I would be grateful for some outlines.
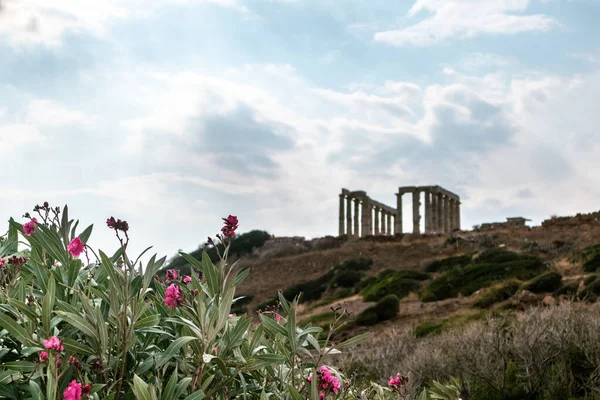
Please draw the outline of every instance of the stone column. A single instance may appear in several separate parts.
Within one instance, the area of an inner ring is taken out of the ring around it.
[[[431,226],[432,232],[440,233],[439,232],[439,227],[438,218],[437,207],[438,201],[437,194],[435,193],[431,193]]]
[[[389,212],[387,214],[387,224],[386,222],[387,230],[387,234],[391,236],[392,234],[392,214],[393,213]]]
[[[359,237],[359,201],[358,199],[354,199],[354,221],[353,219],[354,225],[354,232],[353,236],[358,237]]]
[[[353,223],[352,218],[352,203],[353,199],[349,196],[347,197],[346,218],[346,231],[348,236],[352,236],[353,232],[352,231],[352,227]]]
[[[371,206],[367,200],[363,198],[362,203],[362,224],[361,237],[365,237],[372,234],[371,219]]]
[[[456,200],[455,203],[455,227],[458,231],[459,230],[461,229],[460,212],[460,200]]]
[[[438,224],[438,233],[442,233],[444,232],[444,228],[443,207],[443,196],[440,192],[436,194],[437,202],[437,207],[436,211]]]
[[[416,189],[413,192],[413,234],[418,235],[420,234],[420,191]]]
[[[345,234],[345,225],[344,227],[345,219],[344,212],[345,200],[345,196],[342,194],[340,194],[339,211],[339,235],[342,236]]]
[[[449,234],[450,230],[450,223],[449,202],[449,198],[446,196],[444,196],[444,209],[443,213],[444,217],[444,232]]]
[[[375,235],[379,235],[381,234],[380,223],[380,209],[377,207],[375,207],[374,210],[374,216],[375,220],[374,225],[374,233]]]
[[[452,232],[455,228],[455,200],[451,198],[448,199],[449,205],[449,210],[448,208],[449,218],[449,232]]]
[[[398,193],[397,195],[396,193],[397,199],[397,206],[395,220],[395,225],[394,234],[402,234],[403,227],[402,224],[403,223],[402,216],[402,197],[403,193]]]
[[[432,223],[431,194],[429,190],[425,190],[424,192],[425,214],[425,232],[426,234],[431,233],[432,229]]]

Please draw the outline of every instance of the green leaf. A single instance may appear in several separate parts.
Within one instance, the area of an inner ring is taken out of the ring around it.
[[[368,332],[353,337],[337,345],[336,347],[340,348],[340,349],[352,347],[363,343],[370,338],[371,334]]]
[[[184,377],[178,382],[174,395],[173,399],[179,399],[179,398],[187,389],[192,380],[192,378],[188,377]],[[215,375],[211,375],[211,377],[213,376]],[[206,380],[210,380],[210,377],[209,379]],[[165,400],[167,399],[162,399]]]
[[[161,355],[157,361],[156,368],[159,368],[167,363],[172,357],[176,355],[179,350],[186,344],[193,340],[198,340],[197,338],[188,336],[184,336],[179,338],[172,342],[169,346]]]
[[[296,337],[296,301],[294,301],[289,308],[289,314],[287,318],[287,322],[286,324],[287,330],[288,340],[290,344],[292,355],[292,363],[294,355],[295,356],[297,348]]]
[[[273,335],[280,334],[286,337],[287,333],[287,332],[285,328],[277,323],[273,318],[268,315],[264,314],[260,314],[260,320],[261,318],[262,325],[266,331]]]
[[[261,369],[268,366],[275,364],[281,364],[287,361],[287,357],[279,354],[261,354],[253,356],[250,360],[248,364],[249,370],[254,370]]]
[[[200,390],[198,390],[185,398],[184,400],[200,400],[204,399],[205,396],[204,391]]]
[[[61,311],[56,311],[56,314],[64,321],[68,323],[85,334],[99,341],[99,338],[96,331],[92,325],[88,321],[84,319],[80,316],[72,313]]]
[[[178,377],[178,371],[177,366],[176,366],[174,371],[172,372],[171,377],[168,382],[165,388],[165,389],[161,395],[161,398],[168,399],[177,399],[174,396],[175,391]]]
[[[260,400],[268,400],[268,398],[266,393],[263,388],[263,391],[261,393]]]
[[[134,394],[137,400],[153,400],[148,387],[148,384],[143,381],[137,374],[134,374],[133,381],[134,384],[133,389]]]
[[[289,385],[288,386],[288,391],[292,399],[293,400],[303,400],[302,396],[299,393],[293,386]]]
[[[52,311],[54,307],[54,303],[56,294],[56,285],[55,280],[53,275],[50,275],[48,282],[47,290],[43,300],[42,309],[42,323],[43,327],[46,337],[49,337],[51,332],[51,325]]]
[[[236,275],[236,276],[234,280],[233,286],[237,287],[238,286],[246,279],[250,272],[250,268],[246,268],[242,270]]]
[[[36,344],[31,338],[26,330],[22,327],[14,320],[5,314],[0,312],[0,328],[6,329],[13,337],[23,344]]]
[[[91,235],[93,227],[93,224],[89,226],[79,235],[80,240],[86,245]]]
[[[30,389],[30,393],[32,397],[33,400],[44,400],[44,398],[41,390],[39,386],[34,380],[30,380],[29,385]]]
[[[152,314],[145,317],[138,319],[134,325],[134,328],[137,329],[152,327],[158,326],[160,322],[160,316],[157,314]]]
[[[33,362],[25,361],[14,361],[10,362],[6,362],[0,366],[7,369],[17,370],[26,373],[32,372],[36,368],[37,364]]]

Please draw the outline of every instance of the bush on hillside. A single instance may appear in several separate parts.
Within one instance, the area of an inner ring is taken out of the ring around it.
[[[423,322],[415,327],[414,332],[415,337],[420,338],[427,336],[440,334],[444,329],[443,324],[434,322]]]
[[[357,325],[369,326],[384,321],[389,320],[397,316],[399,312],[399,304],[400,304],[398,296],[392,294],[383,298],[375,305],[366,309],[362,313],[357,316],[356,321]]]
[[[500,248],[491,248],[479,254],[473,261],[474,264],[487,264],[494,263],[492,264],[511,262],[519,260],[523,258],[524,256],[517,253],[513,252]]]
[[[524,285],[524,289],[534,293],[539,293],[552,292],[556,290],[561,286],[562,276],[559,272],[551,271],[542,274],[536,277],[526,284]]]
[[[365,271],[369,270],[373,262],[371,258],[351,258],[336,265],[329,271],[323,275],[313,280],[299,283],[284,290],[283,294],[286,299],[291,299],[295,298],[301,294],[300,302],[308,302],[318,300],[330,289],[341,288],[353,288],[357,286],[365,275]],[[263,303],[256,307],[255,310],[264,309],[277,303],[278,299],[273,297],[273,299]]]
[[[557,289],[552,293],[552,296],[557,296],[562,295],[573,296],[577,294],[579,286],[579,281],[570,281],[568,282],[563,284]]]
[[[450,257],[434,261],[428,264],[424,269],[428,272],[441,272],[450,270],[456,267],[460,267],[468,265],[472,261],[472,256],[467,254],[468,255],[463,255]]]
[[[406,297],[410,292],[415,291],[420,288],[421,280],[429,279],[429,274],[415,270],[407,270],[397,271],[387,270],[382,272],[378,275],[377,279],[361,290],[361,292],[365,301],[377,301],[388,295],[392,294],[396,295],[400,298]]]
[[[441,300],[458,296],[460,292],[464,296],[468,296],[481,288],[490,286],[496,282],[510,278],[515,278],[521,280],[527,280],[532,278],[544,271],[545,266],[541,259],[533,256],[518,255],[514,253],[504,254],[495,253],[486,255],[485,260],[497,260],[493,262],[484,263],[478,262],[463,268],[456,268],[450,271],[438,278],[433,280],[421,295],[422,300],[427,302]]]
[[[520,287],[519,283],[515,281],[510,281],[497,286],[492,288],[473,304],[475,307],[482,308],[488,308],[495,304],[503,301],[508,299],[514,295],[518,291]]]
[[[582,254],[583,264],[582,264],[584,272],[596,272],[600,270],[600,245],[596,245],[583,249]]]

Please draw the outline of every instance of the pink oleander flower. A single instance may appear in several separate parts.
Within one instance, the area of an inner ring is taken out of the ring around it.
[[[181,294],[177,285],[173,284],[172,284],[166,289],[164,303],[167,307],[172,308],[174,308],[178,306],[181,302]]]
[[[82,396],[82,385],[75,380],[73,380],[69,385],[63,392],[64,400],[81,400]]]
[[[403,376],[398,373],[395,377],[390,376],[388,383],[388,386],[393,388],[397,388],[407,383],[408,382],[408,378],[407,376]]]
[[[88,382],[88,384],[85,384],[82,389],[83,394],[87,394],[91,393],[92,388],[92,384],[91,386]]]
[[[84,244],[79,237],[77,237],[72,240],[68,246],[68,249],[70,253],[71,253],[73,257],[79,257],[79,256],[84,250],[85,246]]]
[[[0,258],[0,267],[5,265],[5,260],[2,258]]]
[[[183,281],[185,284],[189,284],[191,281],[192,280],[190,276],[185,276],[183,280]]]
[[[224,236],[228,238],[233,238],[239,222],[237,217],[235,216],[230,215],[226,218],[222,218],[225,224],[221,230],[221,231],[223,235]]]
[[[37,222],[36,218],[32,218],[32,220],[31,221],[26,223],[23,226],[23,230],[24,232],[27,236],[31,236],[35,231],[35,223]]]
[[[178,273],[176,270],[172,269],[171,269],[166,272],[166,280],[167,282],[174,281],[178,279]]]
[[[39,356],[39,361],[40,363],[44,363],[48,361],[49,356],[48,352],[44,351],[42,351]]]
[[[277,323],[280,323],[281,319],[281,316],[279,314],[275,314],[275,319]]]
[[[44,345],[48,350],[63,351],[64,347],[61,342],[59,338],[55,336],[54,336],[49,339],[45,340],[44,341]]]

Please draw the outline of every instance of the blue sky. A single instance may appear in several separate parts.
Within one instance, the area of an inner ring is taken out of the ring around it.
[[[239,215],[242,231],[261,228],[277,235],[321,236],[336,233],[339,189],[366,190],[373,198],[393,206],[398,186],[439,184],[462,196],[462,227],[522,215],[538,223],[553,214],[566,215],[597,210],[600,196],[598,95],[600,91],[600,2],[596,0],[235,0],[0,0],[0,155],[3,183],[0,195],[1,220],[19,216],[44,200],[68,206],[83,222],[96,224],[92,245],[110,250],[116,245],[103,221],[110,215],[130,221],[133,251],[154,245],[159,254],[171,256],[179,249],[190,251],[219,229],[221,216]]]

